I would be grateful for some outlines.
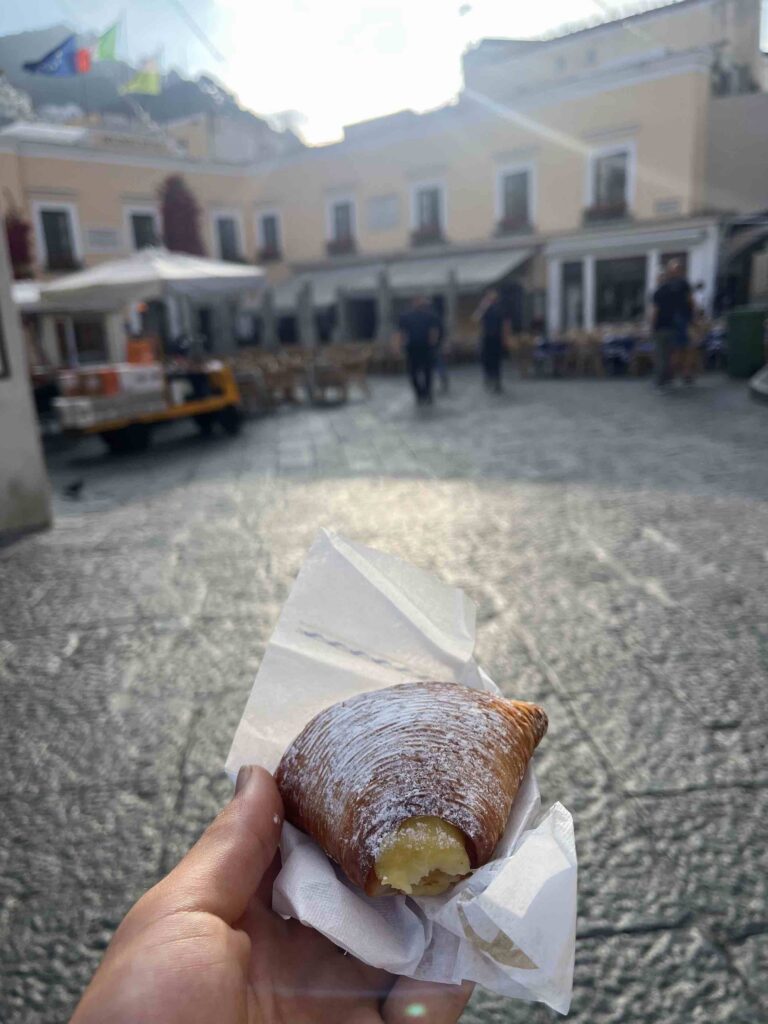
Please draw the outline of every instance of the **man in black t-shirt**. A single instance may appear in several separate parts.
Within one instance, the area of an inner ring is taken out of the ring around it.
[[[688,344],[688,329],[692,314],[693,305],[690,285],[684,275],[682,265],[679,260],[672,260],[667,266],[664,280],[653,294],[653,319],[652,324],[656,349],[656,385],[662,389],[671,382],[675,368],[673,361],[678,353],[684,352]]]
[[[498,393],[502,392],[501,374],[502,360],[508,323],[508,318],[497,289],[491,288],[484,295],[472,318],[481,326],[481,361],[486,389]]]
[[[404,349],[409,373],[416,398],[418,404],[431,404],[433,400],[432,393],[432,379],[435,349],[440,337],[440,323],[432,309],[428,297],[420,296],[413,300],[410,310],[400,317],[398,325],[399,348]]]

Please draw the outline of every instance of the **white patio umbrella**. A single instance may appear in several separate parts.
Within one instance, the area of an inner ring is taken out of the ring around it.
[[[200,297],[258,290],[263,283],[264,273],[260,268],[172,252],[162,248],[149,247],[126,258],[102,263],[94,267],[65,276],[42,286],[40,290],[44,305],[114,308],[132,302],[144,301],[172,296]]]

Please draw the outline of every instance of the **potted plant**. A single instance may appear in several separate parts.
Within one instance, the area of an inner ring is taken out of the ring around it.
[[[31,226],[15,203],[10,193],[6,190],[7,209],[4,217],[6,236],[14,279],[32,278],[33,274],[33,264],[30,239]]]
[[[199,206],[194,196],[181,175],[170,175],[163,183],[159,191],[164,243],[169,250],[196,255],[205,256],[205,251],[199,228]]]

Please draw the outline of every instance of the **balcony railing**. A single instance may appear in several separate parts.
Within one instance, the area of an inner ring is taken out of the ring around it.
[[[445,239],[441,226],[437,224],[420,226],[411,232],[411,244],[416,247],[421,246],[425,246],[444,243]]]
[[[283,257],[280,248],[275,246],[266,247],[266,246],[260,249],[257,253],[257,263],[276,262],[281,261]]]
[[[627,203],[622,201],[618,203],[595,204],[587,208],[583,212],[583,220],[585,224],[599,223],[609,221],[625,219],[629,216],[629,211]]]
[[[495,233],[498,236],[528,233],[532,233],[534,229],[527,217],[523,218],[517,217],[504,217],[497,222]]]
[[[343,236],[337,238],[331,239],[326,242],[326,251],[329,256],[347,255],[356,253],[356,243],[353,236]]]

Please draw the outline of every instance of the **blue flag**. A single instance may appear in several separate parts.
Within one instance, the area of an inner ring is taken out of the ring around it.
[[[71,35],[39,60],[23,63],[23,69],[29,72],[59,77],[66,77],[78,74],[77,57],[78,52],[75,35]]]

